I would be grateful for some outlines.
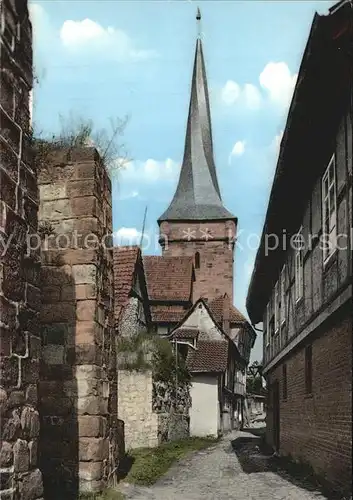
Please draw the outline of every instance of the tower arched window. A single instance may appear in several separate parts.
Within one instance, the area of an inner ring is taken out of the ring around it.
[[[199,269],[200,267],[200,254],[201,253],[197,252],[195,254],[195,269]]]

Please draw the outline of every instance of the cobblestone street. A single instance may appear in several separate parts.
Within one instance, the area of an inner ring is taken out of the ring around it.
[[[251,432],[236,432],[225,437],[216,445],[202,452],[198,452],[179,462],[170,469],[168,473],[153,486],[149,488],[130,485],[122,483],[120,489],[129,500],[251,500],[323,500],[327,497],[309,487],[308,485],[304,486],[303,481],[296,481],[287,474],[274,471],[268,466],[268,456],[261,455],[257,447],[257,439]],[[239,442],[250,443],[245,446],[237,446]]]

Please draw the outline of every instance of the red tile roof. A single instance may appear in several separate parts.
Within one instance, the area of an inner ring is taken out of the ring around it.
[[[204,373],[218,373],[226,371],[228,356],[228,341],[205,341],[201,340],[197,342],[197,349],[195,350],[189,347],[187,358],[187,366],[190,372],[195,373],[195,372]]]
[[[180,327],[176,329],[172,333],[171,337],[175,339],[193,339],[198,337],[199,333],[200,333],[198,329],[194,328],[195,329]]]
[[[207,304],[211,311],[216,321],[220,324],[222,323],[223,317],[224,306],[227,305],[230,309],[229,308],[230,315],[229,317],[230,323],[246,323],[249,321],[245,317],[234,305],[230,303],[230,299],[227,295],[225,296],[219,296],[208,302],[207,300]],[[226,299],[228,302],[228,304],[225,304]]]
[[[135,267],[141,251],[138,246],[121,246],[113,248],[114,281],[114,310],[115,320],[118,321],[120,313],[123,307],[127,304],[134,280]]]
[[[192,289],[192,282],[193,262],[192,257],[177,257],[147,256],[143,258],[148,292],[149,300],[182,301],[186,301],[190,300]]]
[[[176,305],[172,306],[164,305],[151,305],[150,308],[153,322],[179,323],[184,317],[187,311],[181,306]]]

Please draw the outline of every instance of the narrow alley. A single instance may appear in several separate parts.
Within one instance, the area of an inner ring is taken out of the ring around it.
[[[153,486],[148,488],[122,483],[120,489],[127,499],[134,500],[258,500],[322,500],[330,498],[321,493],[303,479],[295,479],[287,473],[274,466],[270,456],[261,454],[258,445],[260,441],[258,435],[262,429],[255,428],[245,432],[235,432],[223,438],[220,442],[206,450],[198,452],[179,462],[170,469],[168,473]]]

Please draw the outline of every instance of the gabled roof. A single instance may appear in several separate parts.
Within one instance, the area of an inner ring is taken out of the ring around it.
[[[177,188],[171,203],[167,209],[158,220],[158,222],[166,220],[199,220],[236,219],[223,205],[220,192],[214,160],[209,98],[204,60],[201,40],[198,39],[196,45],[189,111],[185,141],[184,156]]]
[[[113,248],[114,283],[114,312],[115,322],[119,321],[120,314],[122,310],[127,304],[132,291],[137,273],[139,273],[140,278],[141,293],[146,295],[146,303],[147,301],[147,292],[145,282],[141,250],[138,246],[118,246]]]
[[[214,317],[219,324],[222,324],[224,309],[225,305],[225,301],[228,301],[229,311],[229,317],[230,323],[248,323],[248,322],[244,315],[232,304],[228,295],[221,295],[208,302],[207,303],[212,312]]]
[[[177,257],[155,256],[146,256],[143,258],[149,299],[151,301],[178,302],[187,302],[191,300],[193,275],[193,261],[192,257]]]
[[[186,362],[188,370],[192,373],[221,373],[225,371],[227,367],[228,357],[228,349],[229,343],[225,340],[212,341],[198,340],[196,350],[189,348]]]
[[[192,339],[197,338],[200,332],[200,330],[194,328],[190,328],[182,327],[182,326],[172,331],[173,332],[172,337],[174,339]]]
[[[151,314],[153,322],[158,323],[178,323],[182,320],[185,315],[185,308],[181,305],[171,305],[157,304],[155,305],[150,305]]]

